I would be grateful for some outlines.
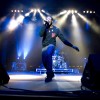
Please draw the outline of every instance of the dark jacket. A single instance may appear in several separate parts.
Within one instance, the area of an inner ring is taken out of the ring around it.
[[[56,46],[56,37],[59,37],[62,42],[66,45],[72,47],[73,45],[65,39],[63,35],[59,29],[60,28],[58,28],[55,26],[51,27],[53,28],[49,28],[47,29],[45,25],[43,25],[40,31],[40,37],[43,37],[42,42],[42,47],[49,46],[47,45],[52,44]]]

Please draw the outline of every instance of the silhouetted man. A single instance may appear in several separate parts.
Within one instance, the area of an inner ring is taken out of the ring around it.
[[[42,60],[43,64],[46,69],[47,78],[46,76],[45,81],[45,82],[49,82],[52,81],[53,76],[54,78],[54,73],[52,67],[52,56],[55,50],[56,44],[56,37],[59,37],[62,42],[66,45],[71,47],[76,50],[79,51],[79,48],[78,47],[73,45],[65,39],[59,28],[58,28],[52,24],[53,22],[53,18],[51,16],[47,16],[46,20],[42,27],[40,31],[40,37],[44,37],[42,39]]]

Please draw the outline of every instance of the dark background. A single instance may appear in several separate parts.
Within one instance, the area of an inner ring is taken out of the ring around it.
[[[96,14],[92,15],[93,16],[87,15],[90,19],[94,17],[99,25],[100,23],[100,5],[99,0],[0,0],[0,18],[4,17],[5,16],[9,13],[11,9],[22,9],[26,11],[26,13],[29,9],[30,8],[36,8],[45,9],[51,14],[56,14],[58,13],[64,9],[74,8],[78,9],[79,12],[82,12],[83,10],[87,10],[87,9],[96,11]],[[4,37],[0,43],[0,61],[6,65],[8,69],[11,69],[11,62],[16,59],[16,53],[17,55],[16,46],[16,35],[12,34],[14,35],[6,36]],[[90,40],[90,42],[87,42],[86,45],[88,51],[87,55],[82,56],[87,58],[90,53],[100,53],[100,45],[99,47],[100,39],[100,34],[95,34],[91,28],[90,30],[86,31],[86,33],[85,34],[88,39],[87,41]],[[36,46],[34,47],[38,49],[36,50],[34,50],[35,54],[34,56],[34,53],[30,53],[27,59],[29,66],[33,65],[35,69],[41,62],[41,56],[40,58],[41,52],[40,47],[36,47]],[[80,57],[76,59],[78,60],[74,62],[75,58],[77,55],[77,53],[73,52],[70,55],[70,57],[68,53],[65,57],[67,61],[68,60],[67,58],[69,57],[70,64],[73,65],[83,65],[83,62]],[[69,32],[65,28],[62,29],[64,33]],[[1,31],[0,34],[2,33],[3,28],[4,27],[0,26]],[[66,52],[66,48],[65,47],[63,51]],[[83,25],[83,29],[85,30],[85,28]],[[72,58],[73,55],[75,55],[76,56]],[[17,33],[16,31],[15,33]],[[33,51],[33,49],[31,50]],[[38,56],[40,57],[37,57]]]
[[[74,7],[79,10],[84,10],[88,8],[89,9],[94,10],[99,14],[100,12],[99,7],[100,9],[100,5],[99,0],[0,0],[0,16],[2,16],[6,14],[8,11],[9,13],[9,9],[14,8],[18,8],[22,7],[20,6],[23,5],[23,7],[27,9],[27,8],[32,7],[36,8],[37,7],[41,8],[46,9],[51,13],[57,13],[60,9],[64,9],[67,8],[65,9],[72,7]]]

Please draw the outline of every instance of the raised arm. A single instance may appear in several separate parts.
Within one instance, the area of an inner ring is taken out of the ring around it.
[[[46,28],[47,30],[50,26],[48,22],[46,20],[42,27],[40,31],[40,37],[41,37],[45,34]]]

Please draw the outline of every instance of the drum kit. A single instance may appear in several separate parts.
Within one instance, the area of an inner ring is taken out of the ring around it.
[[[53,68],[67,68],[67,64],[64,60],[64,57],[63,57],[59,55],[54,55],[53,54],[52,59]]]
[[[27,69],[26,63],[23,59],[23,61],[18,59],[17,60],[16,62],[12,62],[12,70],[15,71],[26,71]]]

